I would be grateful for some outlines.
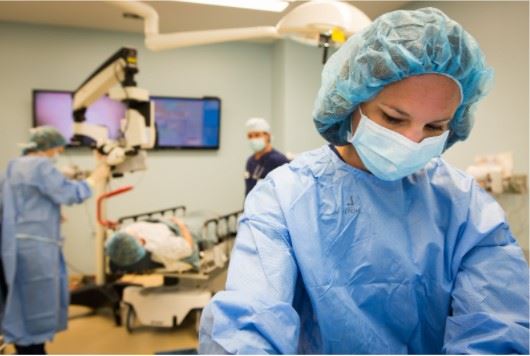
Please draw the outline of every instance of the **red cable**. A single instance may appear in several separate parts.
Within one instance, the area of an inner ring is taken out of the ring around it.
[[[103,194],[98,197],[97,202],[97,219],[99,224],[110,229],[114,229],[118,226],[118,222],[107,220],[102,217],[102,204],[104,200],[112,197],[116,195],[122,194],[129,191],[133,189],[132,185],[128,186],[125,186]]]

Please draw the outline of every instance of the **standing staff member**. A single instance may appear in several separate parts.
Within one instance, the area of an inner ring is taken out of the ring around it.
[[[84,181],[69,180],[55,168],[53,160],[65,149],[66,141],[58,131],[50,127],[41,127],[31,131],[30,142],[24,150],[22,156],[9,162],[3,187],[2,259],[8,290],[2,326],[2,332],[7,343],[14,343],[18,354],[45,354],[44,343],[53,339],[56,332],[66,329],[69,298],[67,274],[62,249],[62,239],[60,233],[60,204],[79,204],[90,197],[96,182],[106,179],[110,169],[102,164]]]
[[[202,313],[200,332],[200,352],[218,354],[297,354],[529,354],[529,269],[499,204],[476,184],[473,179],[438,156],[458,141],[465,140],[471,131],[474,110],[490,85],[492,74],[476,41],[457,23],[434,7],[411,11],[401,10],[382,15],[363,31],[351,37],[326,63],[313,116],[317,129],[330,144],[298,156],[294,161],[271,172],[246,200],[230,262],[226,290],[217,293]]]
[[[245,197],[249,193],[256,184],[258,180],[265,178],[269,172],[289,161],[282,153],[274,149],[271,144],[271,133],[270,126],[266,120],[262,118],[251,118],[246,122],[247,132],[247,136],[250,146],[254,153],[247,160],[245,176]]]

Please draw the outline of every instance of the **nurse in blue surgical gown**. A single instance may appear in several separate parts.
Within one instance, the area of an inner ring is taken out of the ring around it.
[[[301,155],[291,163],[274,171],[249,194],[233,252],[225,291],[218,293],[203,312],[200,331],[200,353],[217,353],[419,354],[460,353],[529,354],[529,281],[528,266],[499,205],[467,175],[440,158],[441,153],[470,134],[475,106],[491,84],[492,72],[475,40],[459,25],[437,9],[426,8],[413,11],[396,11],[383,15],[362,32],[350,38],[330,59],[323,70],[322,81],[313,116],[317,129],[330,144]]]
[[[54,158],[63,151],[66,141],[55,128],[43,126],[32,130],[30,140],[24,149],[22,156],[9,162],[0,192],[3,211],[1,241],[1,256],[7,287],[7,296],[3,312],[2,331],[6,342],[14,343],[18,354],[45,354],[44,343],[53,339],[54,334],[66,328],[69,299],[68,284],[62,249],[62,239],[60,233],[60,204],[78,204],[92,195],[92,188],[97,182],[106,178],[108,174],[108,166],[101,165],[84,181],[74,181],[66,179],[54,165]]]

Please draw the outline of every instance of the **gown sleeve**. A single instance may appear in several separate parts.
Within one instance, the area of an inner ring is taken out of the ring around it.
[[[293,254],[285,220],[272,179],[266,179],[249,194],[245,206],[245,214],[241,220],[229,268],[226,290],[216,294],[208,306],[204,309],[201,321],[199,352],[203,354],[279,354],[294,354],[298,345],[299,331],[299,317],[292,305],[298,270]]]
[[[39,163],[38,168],[34,177],[35,183],[40,192],[48,197],[58,204],[63,204],[70,205],[80,203],[92,195],[92,191],[89,185],[84,181],[76,181],[68,179],[50,162],[45,160]]]
[[[485,353],[500,354],[529,354],[529,269],[521,249],[517,244],[508,226],[502,209],[492,197],[475,185],[472,189],[467,221],[461,231],[460,242],[463,252],[458,266],[452,295],[451,314],[447,320],[444,341],[444,352],[451,354],[481,354]]]

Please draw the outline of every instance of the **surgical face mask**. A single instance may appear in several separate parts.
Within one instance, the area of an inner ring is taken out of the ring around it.
[[[249,139],[249,144],[253,152],[258,152],[262,151],[265,147],[266,146],[265,139],[261,137],[257,137],[259,138],[255,138]]]
[[[383,180],[390,181],[398,180],[411,174],[421,169],[433,158],[440,155],[443,151],[449,134],[448,130],[441,135],[424,139],[419,143],[412,141],[400,134],[377,124],[366,116],[360,110],[361,118],[355,134],[349,137],[348,141],[353,144],[363,163],[368,170],[377,177]]]
[[[57,164],[59,157],[59,153],[56,153],[52,156],[48,158],[55,164]]]

